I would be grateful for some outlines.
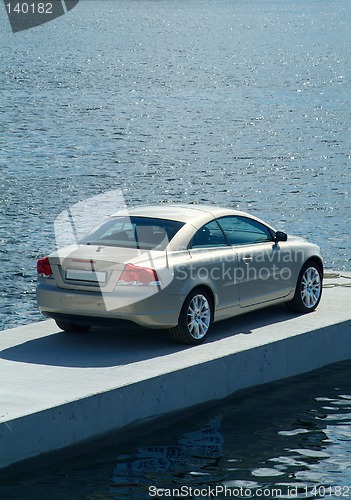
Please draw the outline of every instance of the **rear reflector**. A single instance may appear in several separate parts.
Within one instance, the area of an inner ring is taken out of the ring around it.
[[[156,270],[148,268],[136,266],[132,264],[128,263],[125,266],[119,278],[118,285],[161,285],[161,282],[157,274]]]
[[[53,274],[52,271],[49,261],[48,255],[47,257],[41,258],[37,261],[37,270],[38,274],[42,274],[46,276],[49,276]]]

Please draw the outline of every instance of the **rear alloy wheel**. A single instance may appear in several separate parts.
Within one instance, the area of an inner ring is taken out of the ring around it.
[[[56,323],[58,327],[62,330],[67,332],[78,333],[82,333],[86,332],[91,328],[90,325],[85,325],[77,324],[65,321],[55,320]]]
[[[171,337],[175,342],[194,345],[202,343],[212,324],[213,318],[213,309],[212,302],[207,292],[200,289],[196,289],[189,294],[184,303],[179,318],[178,325],[170,330]]]
[[[322,272],[319,266],[313,262],[306,262],[301,270],[298,278],[294,298],[286,304],[290,310],[294,312],[308,313],[314,311],[317,307],[320,301],[322,293]]]

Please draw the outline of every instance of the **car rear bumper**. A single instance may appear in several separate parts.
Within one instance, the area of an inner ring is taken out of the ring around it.
[[[133,322],[127,320],[121,319],[108,318],[98,317],[91,316],[91,317],[74,314],[66,314],[54,312],[43,311],[42,314],[47,317],[60,321],[70,322],[74,324],[94,326],[119,327],[133,327],[137,328],[141,326]]]
[[[155,291],[150,296],[145,298],[145,293],[138,287],[125,287],[121,290],[107,294],[103,294],[99,292],[88,292],[60,289],[52,283],[38,283],[37,288],[37,300],[39,311],[47,317],[85,324],[111,324],[126,320],[147,328],[169,328],[177,325],[180,311],[184,299],[180,296],[170,296],[165,290]]]

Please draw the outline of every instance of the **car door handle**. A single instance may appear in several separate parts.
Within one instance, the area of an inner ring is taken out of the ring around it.
[[[243,259],[242,260],[245,262],[251,262],[252,260],[252,256],[245,256],[241,258]]]

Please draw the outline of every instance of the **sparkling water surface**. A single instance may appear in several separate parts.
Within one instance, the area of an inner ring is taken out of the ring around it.
[[[307,237],[321,245],[328,269],[350,270],[350,109],[351,3],[347,0],[162,0],[81,0],[73,10],[55,21],[15,34],[11,32],[4,6],[0,6],[0,48],[2,64],[0,83],[2,92],[0,177],[0,329],[41,320],[35,304],[35,261],[55,248],[53,222],[61,211],[78,202],[112,189],[122,189],[127,205],[177,201],[216,204],[233,207],[256,214],[278,228]],[[212,486],[245,487],[254,489],[279,487],[292,498],[322,498],[323,489],[311,490],[315,486],[346,488],[326,490],[324,498],[351,497],[350,420],[351,366],[347,362],[310,376],[252,391],[156,431],[147,426],[144,436],[37,471],[1,482],[1,498],[71,499],[150,498],[148,487]],[[265,498],[276,498],[272,492]]]
[[[272,0],[191,0],[140,1],[120,0],[82,0],[69,13],[47,24],[15,34],[11,32],[4,5],[0,9],[0,46],[2,65],[0,84],[2,92],[0,210],[0,329],[41,319],[35,304],[36,259],[55,249],[53,222],[60,212],[80,201],[112,189],[121,189],[127,205],[176,201],[217,204],[241,209],[259,216],[278,228],[307,237],[321,245],[328,269],[350,270],[350,129],[351,91],[350,87],[351,7],[349,0]]]

